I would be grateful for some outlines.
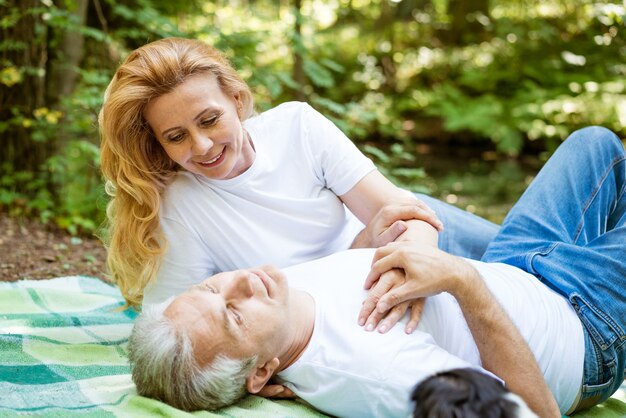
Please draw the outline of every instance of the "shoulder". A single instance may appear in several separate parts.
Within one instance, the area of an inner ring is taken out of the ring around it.
[[[291,123],[298,121],[303,117],[308,116],[308,117],[316,115],[322,116],[316,110],[307,103],[303,102],[292,101],[290,102],[286,102],[278,105],[246,120],[245,125],[254,125],[258,123],[263,123],[274,122],[278,120]]]
[[[184,170],[180,170],[174,175],[166,187],[163,195],[168,198],[179,197],[181,193],[188,191],[189,189],[193,189],[197,188],[201,186],[201,184],[194,174]]]
[[[172,213],[172,209],[180,206],[192,198],[197,197],[194,193],[198,193],[202,189],[207,187],[193,174],[187,171],[182,170],[177,172],[166,187],[162,194],[161,209],[161,215],[166,216]]]
[[[289,114],[306,113],[304,112],[315,111],[308,103],[304,102],[294,101],[285,102],[263,113],[263,114],[268,113]]]
[[[285,102],[260,114],[248,119],[244,123],[244,127],[251,135],[254,141],[261,143],[271,143],[274,153],[281,143],[291,147],[295,146],[300,147],[307,143],[310,135],[319,127],[323,125],[326,119],[308,104],[303,102]]]

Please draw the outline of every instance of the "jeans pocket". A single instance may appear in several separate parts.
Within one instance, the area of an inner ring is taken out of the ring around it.
[[[574,409],[576,411],[584,410],[603,402],[611,396],[615,391],[614,384],[615,386],[615,380],[612,376],[609,380],[601,384],[594,385],[584,384],[582,385],[580,398],[578,404]]]
[[[602,394],[608,390],[611,391],[607,396],[608,398],[612,394],[612,389],[614,382],[614,377],[611,377],[609,380],[603,383],[595,385],[583,384],[582,387],[582,398],[592,396],[595,394]]]
[[[576,311],[583,325],[587,330],[600,349],[604,351],[614,344],[617,339],[624,338],[621,334],[621,328],[607,315],[601,310],[581,296],[577,294],[572,294],[569,299]]]

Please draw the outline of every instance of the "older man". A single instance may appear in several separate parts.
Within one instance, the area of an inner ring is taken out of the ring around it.
[[[341,416],[406,416],[410,410],[409,393],[415,383],[436,372],[461,367],[486,368],[496,373],[541,416],[552,416],[593,405],[609,397],[623,379],[626,303],[619,289],[626,288],[626,157],[622,143],[608,131],[596,128],[579,131],[564,143],[512,211],[486,257],[519,265],[477,262],[456,258],[434,248],[396,247],[379,250],[369,282],[374,282],[382,270],[402,269],[377,282],[372,293],[381,298],[377,305],[369,299],[363,312],[361,303],[366,296],[360,280],[368,275],[374,250],[354,250],[286,269],[284,274],[270,267],[217,274],[165,305],[146,309],[136,325],[129,346],[134,378],[140,394],[155,397],[185,409],[215,408],[231,402],[247,392],[258,393],[273,376],[305,400],[326,413]],[[356,313],[367,316],[375,305],[382,312],[403,299],[428,296],[420,324],[412,335],[396,327],[382,334],[363,332],[355,322]],[[545,250],[527,258],[532,244]],[[576,259],[577,249],[586,259]]]

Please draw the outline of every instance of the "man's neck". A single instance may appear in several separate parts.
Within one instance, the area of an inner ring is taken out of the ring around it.
[[[279,368],[277,372],[284,370],[294,363],[304,352],[310,341],[313,331],[315,323],[315,302],[311,295],[305,292],[296,289],[290,288],[289,303],[290,304],[289,315],[285,322],[291,327],[290,338],[285,350],[279,358],[280,362]]]

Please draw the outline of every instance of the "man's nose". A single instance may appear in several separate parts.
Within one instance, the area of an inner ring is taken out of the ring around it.
[[[213,147],[214,143],[211,138],[201,133],[192,134],[192,151],[194,155],[203,155],[207,154],[209,150]]]
[[[242,272],[234,277],[229,284],[228,291],[228,296],[232,298],[236,298],[245,299],[252,297],[254,292],[253,291],[252,282],[251,284],[252,276],[251,278],[252,273],[246,272]]]

